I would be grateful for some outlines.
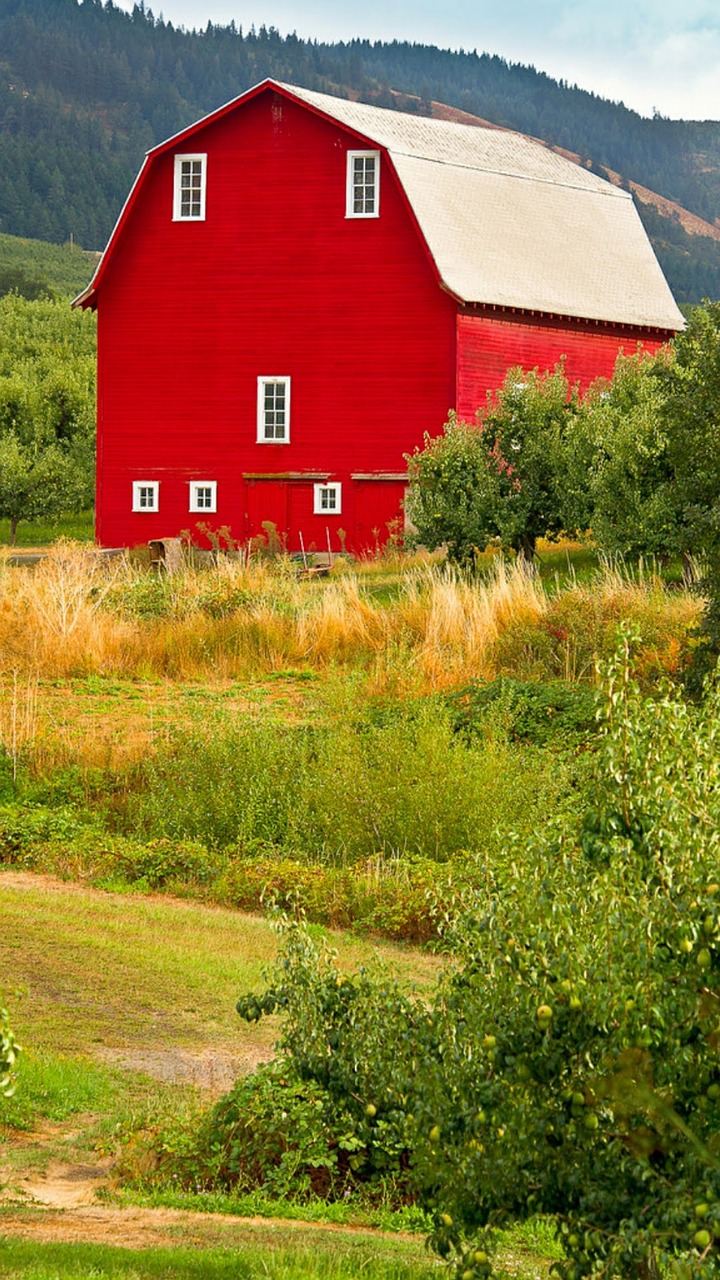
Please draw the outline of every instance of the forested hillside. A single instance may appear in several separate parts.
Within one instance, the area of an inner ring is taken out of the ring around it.
[[[94,250],[104,245],[146,149],[269,75],[326,91],[355,94],[383,105],[399,105],[391,89],[417,97],[408,107],[429,112],[431,100],[441,101],[573,151],[594,167],[605,166],[675,201],[712,223],[720,216],[720,124],[647,119],[624,107],[487,53],[445,51],[423,45],[356,41],[334,44],[305,41],[262,27],[256,31],[209,25],[201,32],[187,32],[157,18],[140,2],[130,16],[109,0],[3,0],[0,16],[0,231],[58,242],[70,239]],[[720,246],[709,237],[691,235],[651,213],[644,216],[676,295],[683,302],[720,294]]]

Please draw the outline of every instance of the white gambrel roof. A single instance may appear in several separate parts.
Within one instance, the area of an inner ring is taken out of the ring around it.
[[[684,324],[629,194],[528,137],[508,131],[417,117],[343,99],[285,84],[283,90],[365,137],[369,143],[387,149],[446,289],[465,302],[515,308],[627,325],[679,330]]]

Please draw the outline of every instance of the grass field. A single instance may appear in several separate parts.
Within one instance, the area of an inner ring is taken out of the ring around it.
[[[40,1280],[78,1280],[82,1278],[229,1277],[265,1275],[282,1280],[308,1280],[321,1274],[339,1280],[363,1276],[381,1280],[427,1279],[444,1273],[423,1248],[422,1236],[394,1238],[356,1228],[352,1231],[227,1217],[234,1212],[293,1215],[292,1207],[262,1202],[205,1201],[207,1208],[223,1208],[223,1217],[166,1209],[102,1207],[33,1208],[25,1188],[44,1190],[111,1155],[120,1137],[125,1143],[166,1117],[187,1114],[272,1050],[274,1019],[250,1026],[236,1017],[234,1003],[240,991],[261,985],[261,971],[276,949],[277,936],[266,920],[183,902],[114,894],[9,871],[0,874],[0,972],[12,975],[13,989],[5,992],[18,1036],[27,1047],[20,1060],[17,1094],[3,1105],[0,1129],[0,1276]],[[383,966],[420,990],[435,978],[443,962],[418,951],[325,934],[344,967]],[[509,1236],[504,1251],[508,1274],[526,1279],[546,1274],[550,1234],[525,1229]],[[335,1208],[335,1222],[368,1221],[368,1211]],[[393,1226],[393,1213],[381,1212],[375,1220]]]

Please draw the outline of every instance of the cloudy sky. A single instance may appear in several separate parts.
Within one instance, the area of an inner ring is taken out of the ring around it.
[[[656,110],[669,117],[720,120],[720,6],[716,0],[521,0],[393,0],[365,0],[357,6],[345,0],[183,0],[145,0],[156,16],[189,28],[205,26],[208,20],[224,25],[233,20],[246,30],[251,24],[273,26],[284,34],[295,30],[299,36],[333,40],[358,36],[373,39],[399,39],[498,54],[513,62],[521,62],[625,104],[649,116]],[[135,0],[115,0],[130,11]]]

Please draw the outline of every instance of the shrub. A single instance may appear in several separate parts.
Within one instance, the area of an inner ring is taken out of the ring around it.
[[[692,708],[668,685],[655,700],[643,700],[632,679],[627,648],[604,673],[605,702],[594,798],[579,827],[514,848],[514,854],[487,874],[484,889],[454,935],[458,959],[430,1001],[404,996],[387,980],[343,977],[293,928],[269,991],[240,1000],[240,1013],[252,1019],[275,1009],[286,1015],[281,1046],[299,1076],[325,1091],[328,1115],[345,1108],[357,1128],[368,1121],[383,1135],[383,1150],[408,1150],[413,1194],[435,1215],[431,1244],[466,1278],[491,1274],[494,1231],[509,1219],[552,1213],[565,1257],[556,1269],[563,1280],[591,1277],[717,1276],[720,1272],[720,1162],[717,1151],[720,1093],[717,1053],[720,991],[719,778],[720,685],[709,689],[701,707]]]
[[[389,711],[379,720],[364,707],[347,706],[339,710],[338,719],[326,727],[288,727],[244,721],[218,721],[210,727],[176,734],[168,749],[160,749],[139,769],[119,820],[127,834],[196,840],[210,848],[232,850],[239,856],[272,854],[310,862],[343,865],[363,862],[380,853],[387,860],[411,856],[443,862],[462,849],[488,856],[499,849],[499,827],[529,830],[533,821],[530,812],[551,813],[561,804],[569,785],[568,767],[555,763],[551,771],[540,753],[499,740],[467,743],[454,733],[450,716],[443,706],[431,701]]]
[[[525,682],[506,677],[487,682],[473,681],[448,696],[448,703],[453,713],[455,729],[470,738],[486,731],[490,720],[500,720],[511,741],[527,742],[537,746],[546,746],[551,742],[560,750],[586,744],[597,728],[598,697],[595,691],[589,687],[560,681],[544,682]]]

